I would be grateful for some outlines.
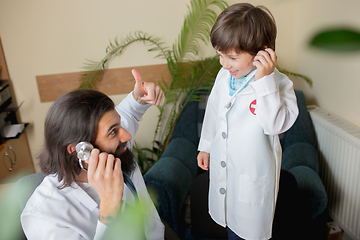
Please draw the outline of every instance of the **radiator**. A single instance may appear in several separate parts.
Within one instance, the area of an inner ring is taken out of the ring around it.
[[[314,126],[319,156],[319,174],[325,187],[328,197],[328,207],[331,218],[339,224],[346,234],[353,239],[360,240],[360,129],[346,122],[316,106],[309,106],[308,110]]]

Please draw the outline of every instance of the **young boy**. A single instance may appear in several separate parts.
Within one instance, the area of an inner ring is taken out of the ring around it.
[[[269,239],[272,235],[272,225],[278,190],[280,168],[281,162],[281,148],[278,135],[289,129],[297,119],[298,109],[292,83],[288,77],[278,72],[275,67],[277,57],[275,51],[276,27],[274,18],[267,8],[260,6],[255,8],[252,4],[241,3],[230,6],[220,14],[211,31],[210,39],[220,58],[220,62],[223,68],[219,71],[207,103],[199,147],[198,164],[201,168],[207,170],[211,158],[210,171],[209,212],[214,221],[228,229],[229,239]]]

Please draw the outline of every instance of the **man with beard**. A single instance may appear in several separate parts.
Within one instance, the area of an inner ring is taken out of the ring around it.
[[[21,224],[28,240],[53,239],[101,239],[107,227],[118,214],[122,214],[127,208],[133,206],[137,199],[148,207],[145,214],[146,218],[144,230],[138,229],[144,233],[146,239],[164,239],[164,226],[150,198],[140,171],[131,151],[133,137],[138,128],[138,122],[151,104],[160,105],[164,96],[159,87],[152,83],[142,82],[140,74],[136,70],[132,70],[136,83],[133,91],[116,107],[111,99],[104,94],[94,90],[76,90],[66,94],[56,100],[47,113],[44,126],[45,142],[39,157],[39,164],[42,171],[46,176],[28,201],[21,215]],[[90,142],[94,147],[88,160],[82,161],[77,158],[76,145],[80,142]],[[130,177],[132,183],[136,188],[137,198],[124,181],[125,175]],[[117,239],[124,239],[121,235]]]

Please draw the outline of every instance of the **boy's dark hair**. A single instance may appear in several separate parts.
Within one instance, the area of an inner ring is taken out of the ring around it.
[[[254,56],[256,55],[258,51],[263,50],[266,46],[271,49],[275,50],[275,43],[277,32],[275,20],[273,16],[267,8],[263,6],[254,7],[253,5],[246,3],[239,3],[230,6],[223,11],[218,17],[210,33],[210,38],[212,45],[218,51],[226,53],[232,50],[238,53],[246,52]]]
[[[81,141],[86,141],[94,144],[97,128],[97,124],[104,113],[116,109],[113,101],[107,96],[100,92],[92,90],[76,90],[59,97],[50,108],[46,116],[44,128],[45,142],[39,157],[39,164],[42,171],[45,175],[53,174],[57,174],[59,181],[64,180],[62,188],[70,186],[81,170],[77,159],[76,152],[69,154],[66,147],[70,144],[75,144]]]

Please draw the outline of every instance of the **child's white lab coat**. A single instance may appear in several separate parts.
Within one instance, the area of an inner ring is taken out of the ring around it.
[[[276,70],[271,74],[251,83],[239,93],[235,93],[233,97],[229,96],[228,81],[230,75],[226,69],[220,69],[208,101],[198,150],[210,153],[210,179],[209,202],[209,213],[216,222],[223,226],[227,226],[239,236],[246,239],[267,239],[271,238],[272,225],[278,189],[281,160],[281,148],[278,135],[291,127],[297,118],[298,110],[296,99],[291,80]]]

